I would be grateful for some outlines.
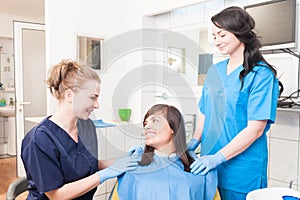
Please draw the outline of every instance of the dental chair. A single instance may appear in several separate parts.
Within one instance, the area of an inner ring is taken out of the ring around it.
[[[27,187],[29,184],[26,177],[21,177],[15,180],[10,184],[6,194],[6,200],[15,200],[15,198],[24,192],[27,191]]]
[[[114,185],[108,198],[108,200],[119,200],[117,191],[118,185],[118,181],[116,181]]]

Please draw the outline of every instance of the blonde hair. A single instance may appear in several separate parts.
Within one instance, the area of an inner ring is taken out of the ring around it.
[[[61,62],[51,68],[48,73],[47,85],[49,88],[51,93],[54,97],[58,99],[62,99],[63,95],[66,90],[70,89],[75,92],[79,89],[82,89],[83,84],[88,80],[94,80],[100,83],[101,81],[97,73],[91,68],[84,66],[83,66],[76,62],[71,60],[62,60]]]

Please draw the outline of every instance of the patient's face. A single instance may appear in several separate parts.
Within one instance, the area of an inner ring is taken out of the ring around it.
[[[144,126],[144,133],[146,140],[146,144],[153,147],[158,150],[160,150],[165,148],[170,144],[173,142],[173,131],[170,127],[168,122],[164,116],[163,114],[159,113],[158,114],[154,114],[149,116],[145,121]]]

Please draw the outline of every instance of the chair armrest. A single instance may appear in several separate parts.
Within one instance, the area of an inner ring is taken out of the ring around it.
[[[26,177],[21,177],[15,180],[10,184],[6,194],[6,200],[13,200],[20,194],[26,191],[29,184]]]

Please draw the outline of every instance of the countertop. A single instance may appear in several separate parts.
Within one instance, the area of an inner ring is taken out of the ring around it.
[[[298,105],[297,107],[293,107],[289,108],[291,107],[287,108],[277,108],[277,111],[284,112],[293,112],[300,113],[300,108]]]
[[[39,123],[45,118],[47,117],[45,116],[41,116],[39,117],[26,117],[25,120],[28,121],[35,123]],[[116,126],[126,125],[131,124],[139,124],[138,122],[126,121],[115,121],[111,122],[108,122],[114,124]]]

